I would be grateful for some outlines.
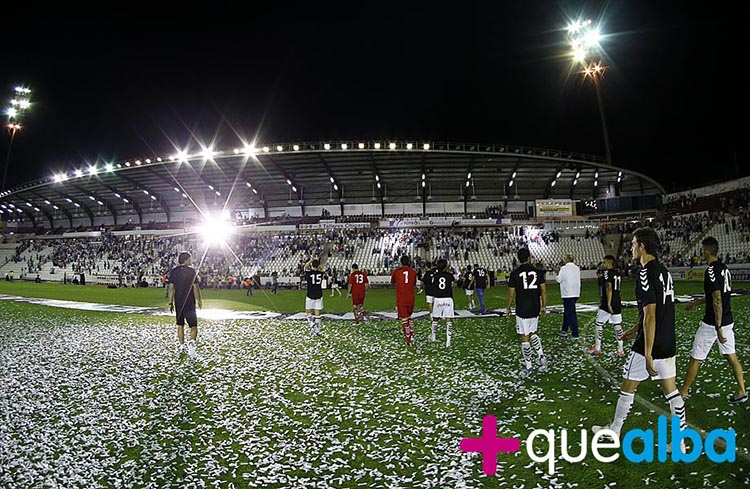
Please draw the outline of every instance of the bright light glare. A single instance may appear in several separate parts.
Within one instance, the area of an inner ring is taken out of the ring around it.
[[[227,220],[210,216],[208,216],[204,221],[202,226],[199,227],[199,231],[207,244],[219,244],[224,243],[231,233],[231,226]]]
[[[577,48],[573,53],[573,57],[576,62],[582,62],[585,60],[586,56],[586,51],[581,48]]]
[[[9,118],[13,118],[17,116],[18,112],[16,108],[11,107],[6,109],[6,114],[7,114]]]
[[[601,36],[598,30],[593,30],[586,33],[584,37],[584,41],[588,46],[592,47],[598,45],[601,38]]]

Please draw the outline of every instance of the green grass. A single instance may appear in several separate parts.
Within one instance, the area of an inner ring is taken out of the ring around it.
[[[60,299],[110,304],[151,307],[167,307],[164,288],[126,288],[110,289],[100,286],[77,286],[52,283],[14,282],[0,281],[0,294],[53,299]],[[258,310],[284,312],[298,312],[304,308],[305,291],[280,289],[275,296],[266,290],[256,290],[252,296],[247,296],[244,290],[226,290],[204,289],[202,293],[205,308],[222,308],[242,311],[249,310]],[[395,289],[372,289],[368,291],[365,304],[368,310],[377,311],[389,311],[395,308]],[[340,296],[330,297],[330,291],[324,291],[324,307],[326,312],[347,312],[351,310],[351,299],[347,298],[345,289]],[[499,286],[487,289],[485,296],[485,302],[489,308],[505,308],[507,299],[507,286]],[[598,288],[595,282],[584,282],[579,303],[598,302]],[[702,282],[676,282],[676,295],[702,294]],[[548,301],[550,305],[561,304],[559,286],[556,282],[547,285]],[[634,282],[626,280],[623,284],[622,300],[634,300]],[[454,289],[454,299],[458,309],[465,308],[467,303],[465,293],[460,289]],[[423,295],[417,297],[416,310],[427,310]],[[749,286],[749,282],[735,282],[735,289]]]
[[[540,322],[541,337],[552,364],[550,371],[521,382],[514,377],[520,366],[520,351],[512,319],[455,320],[452,349],[424,342],[430,323],[417,321],[418,350],[405,349],[398,323],[382,321],[355,327],[350,322],[324,321],[322,338],[309,338],[306,323],[295,321],[200,321],[199,348],[203,360],[195,365],[176,355],[173,318],[68,310],[0,300],[0,413],[0,484],[4,487],[70,486],[196,487],[233,484],[237,487],[590,487],[650,485],[660,487],[722,487],[745,487],[750,483],[748,462],[750,405],[729,406],[723,398],[735,388],[727,362],[715,351],[703,366],[686,409],[689,422],[706,429],[735,427],[739,456],[734,464],[713,464],[702,458],[694,464],[633,464],[622,459],[607,465],[588,457],[578,465],[559,460],[557,475],[550,477],[526,455],[525,438],[534,429],[569,429],[571,453],[578,454],[578,430],[611,421],[618,391],[593,369],[592,360],[618,380],[623,360],[606,356],[589,360],[583,350],[593,336],[593,314],[579,315],[584,342],[576,343],[556,337],[561,316],[548,316]],[[162,289],[106,289],[2,282],[0,293],[137,305],[164,305]],[[500,454],[498,476],[483,475],[480,454],[463,454],[458,447],[461,438],[479,436],[484,415],[497,416],[500,436],[521,436],[523,449],[515,454]],[[691,342],[703,308],[687,313],[678,305],[678,381],[684,378]],[[733,298],[739,356],[747,368],[750,352],[744,326],[750,321],[750,297]],[[248,299],[242,293],[206,291],[207,304],[264,306],[262,293]],[[636,402],[624,429],[655,428],[657,415]],[[304,291],[285,291],[273,300],[277,310],[299,311]],[[669,409],[656,383],[643,382],[637,394],[662,409]],[[370,310],[390,310],[393,290],[374,290],[368,298]],[[346,300],[326,297],[326,309],[348,311]],[[702,284],[677,282],[677,294],[699,292]],[[505,306],[505,288],[491,289],[489,301]],[[596,284],[585,284],[582,302],[592,302],[596,295]],[[613,331],[605,329],[605,349],[613,349]],[[550,303],[560,303],[556,283],[550,287]],[[624,310],[625,325],[634,323],[636,310]]]

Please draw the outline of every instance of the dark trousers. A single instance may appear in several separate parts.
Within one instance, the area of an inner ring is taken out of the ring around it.
[[[572,333],[572,337],[578,337],[579,335],[578,324],[576,310],[576,302],[578,298],[574,297],[575,298],[563,298],[564,311],[562,331],[567,332],[569,328]]]

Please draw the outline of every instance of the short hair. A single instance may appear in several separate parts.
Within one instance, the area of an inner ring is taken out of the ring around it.
[[[471,270],[472,269],[471,265],[467,265],[467,270]]]
[[[530,256],[530,251],[526,248],[520,248],[517,252],[517,257],[520,263],[524,263],[529,260]]]
[[[353,263],[351,268],[356,270],[357,269],[359,268],[358,264],[354,263]]]
[[[709,236],[701,241],[701,244],[705,250],[709,252],[712,256],[717,256],[718,252],[719,245],[717,240],[713,236]]]
[[[647,253],[657,257],[660,245],[660,241],[658,235],[654,229],[649,227],[637,228],[633,233],[633,235],[638,243],[643,244]]]
[[[311,264],[312,268],[316,268],[318,267],[320,263],[319,260],[315,259],[313,259]]]
[[[476,269],[480,267],[478,266],[480,265],[476,264],[474,265],[474,269]]]
[[[607,260],[613,263],[615,263],[617,262],[616,258],[612,255],[606,255],[605,257],[604,255],[604,260]]]
[[[410,257],[407,255],[403,255],[400,260],[401,265],[405,266],[409,266],[411,262],[411,261]]]
[[[178,264],[182,265],[186,263],[191,257],[191,253],[186,251],[182,251],[178,256]]]
[[[443,271],[446,269],[448,261],[443,258],[441,258],[437,261],[436,266],[437,270],[439,271]]]
[[[566,262],[570,263],[574,262],[574,255],[570,253],[566,253],[568,254],[565,254],[564,258]]]

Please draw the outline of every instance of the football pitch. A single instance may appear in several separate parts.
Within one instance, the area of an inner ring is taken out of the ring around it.
[[[534,462],[526,452],[525,439],[536,428],[557,432],[556,455],[560,454],[560,432],[567,428],[569,453],[580,453],[580,430],[612,421],[624,359],[605,354],[615,350],[614,330],[605,325],[604,355],[593,358],[584,352],[593,342],[595,313],[579,313],[581,341],[557,337],[562,315],[549,315],[540,321],[540,333],[551,368],[520,380],[521,352],[513,318],[455,319],[451,349],[446,349],[444,324],[438,329],[438,342],[428,344],[429,321],[416,320],[416,348],[406,349],[397,321],[374,321],[356,326],[349,321],[323,320],[322,337],[310,337],[307,322],[289,320],[200,320],[197,363],[178,355],[173,317],[84,311],[0,300],[0,487],[383,487],[387,488],[560,487],[747,487],[750,483],[750,403],[731,405],[724,399],[736,389],[730,367],[715,349],[703,365],[687,402],[687,420],[696,430],[736,429],[736,462],[716,464],[703,456],[693,463],[631,463],[623,458],[604,464],[588,456],[578,463],[556,460],[556,473],[549,475],[546,464]],[[0,294],[166,308],[164,289],[114,289],[0,281]],[[300,312],[305,291],[257,292],[248,298],[243,290],[204,292],[204,308]],[[498,436],[521,438],[521,451],[498,454],[498,474],[487,477],[482,471],[482,454],[461,452],[460,439],[481,436],[483,418],[490,413],[497,418]],[[656,382],[643,382],[622,433],[635,428],[656,430],[657,417],[670,409]],[[689,312],[676,305],[678,386],[684,377],[693,339],[704,305]],[[750,295],[732,298],[738,356],[747,371],[750,360]],[[366,304],[369,311],[393,311],[394,290],[370,290]],[[323,292],[326,311],[348,313],[349,300]],[[489,309],[505,308],[506,287],[488,289]],[[702,283],[676,282],[677,296],[702,293]],[[581,302],[597,302],[597,284],[585,282]],[[560,304],[558,284],[548,284],[549,304]],[[637,310],[623,310],[625,328],[635,323]],[[623,283],[623,300],[633,300],[633,282]],[[458,310],[465,307],[463,292],[454,290]],[[418,309],[423,309],[424,296],[418,296]],[[749,284],[734,282],[735,291]],[[548,446],[538,438],[538,451]]]

